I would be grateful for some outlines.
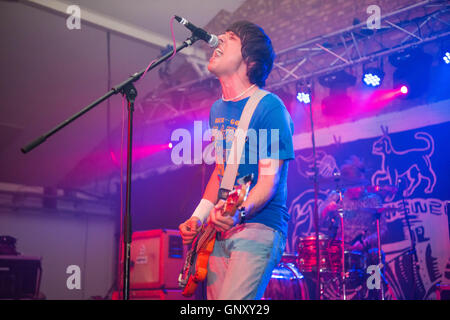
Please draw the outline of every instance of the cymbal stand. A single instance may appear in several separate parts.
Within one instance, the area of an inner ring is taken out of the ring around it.
[[[313,218],[315,230],[316,241],[316,261],[317,265],[316,276],[316,298],[321,301],[323,293],[321,280],[320,255],[319,225],[318,206],[318,194],[319,190],[318,181],[318,173],[316,151],[315,135],[314,128],[313,114],[312,101],[312,97],[308,103],[309,107],[309,111],[311,128],[311,137],[313,157],[314,186],[314,203]],[[307,83],[306,87],[311,98],[312,96],[312,92],[311,83]]]
[[[416,247],[416,240],[414,234],[412,230],[405,198],[404,193],[404,189],[405,189],[404,185],[405,183],[404,179],[399,178],[397,182],[399,187],[399,192],[402,197],[402,201],[404,212],[405,219],[409,233],[410,238],[411,248],[408,254],[412,254],[412,264],[411,264],[413,280],[413,298],[417,300],[417,281],[418,281],[417,277],[418,269],[419,269],[417,252]]]
[[[341,228],[341,261],[342,269],[341,273],[342,293],[343,300],[346,300],[346,286],[345,282],[346,278],[345,267],[345,258],[344,237],[344,220],[343,199],[342,188],[338,183],[337,186],[336,191],[338,192],[339,196],[339,200],[340,208],[338,209],[338,213],[340,218]],[[338,173],[334,173],[335,177],[337,178],[341,175]]]
[[[381,212],[377,210],[376,214],[377,230],[377,237],[378,257],[378,265],[380,276],[384,281],[385,279],[383,273],[382,257],[381,250],[381,245],[380,226],[380,222]],[[385,300],[384,293],[384,289],[383,282],[380,281],[380,286],[381,300]]]

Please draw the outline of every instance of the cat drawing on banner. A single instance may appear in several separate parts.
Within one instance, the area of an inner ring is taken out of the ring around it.
[[[372,147],[372,153],[381,157],[381,168],[374,173],[372,177],[372,185],[379,185],[381,181],[387,181],[391,185],[396,185],[400,179],[406,179],[406,187],[403,192],[403,196],[407,197],[411,196],[424,179],[427,184],[423,192],[430,194],[433,190],[436,183],[436,176],[431,164],[430,158],[434,152],[434,141],[431,135],[425,132],[418,132],[413,136],[418,140],[426,141],[426,147],[420,148],[413,148],[400,151],[393,146],[391,139],[388,134],[388,127],[381,127],[383,135],[379,139],[375,141]],[[385,199],[389,202],[393,199]]]

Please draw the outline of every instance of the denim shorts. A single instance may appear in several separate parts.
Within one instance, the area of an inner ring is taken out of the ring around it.
[[[257,300],[261,299],[274,269],[280,261],[286,245],[286,239],[283,233],[279,231],[259,223],[247,223],[245,224],[236,226],[225,232],[218,233],[213,251],[209,259],[208,265],[207,284],[207,298],[210,300]]]

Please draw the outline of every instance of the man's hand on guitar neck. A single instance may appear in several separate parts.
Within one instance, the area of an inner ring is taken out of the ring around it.
[[[193,216],[183,223],[179,225],[179,229],[183,242],[183,244],[187,245],[192,243],[192,242],[198,233],[201,229],[202,223],[199,218]]]

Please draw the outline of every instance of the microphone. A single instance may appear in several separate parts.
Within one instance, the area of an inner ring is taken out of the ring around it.
[[[194,25],[184,18],[175,15],[175,19],[180,23],[190,30],[193,34],[195,36],[204,41],[208,43],[211,48],[215,48],[218,46],[219,42],[218,38],[215,34],[210,34],[203,29],[198,27]]]

